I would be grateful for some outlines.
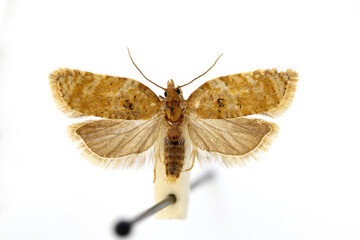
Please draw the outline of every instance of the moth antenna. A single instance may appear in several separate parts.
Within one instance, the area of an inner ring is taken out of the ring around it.
[[[137,69],[142,75],[144,78],[156,86],[166,91],[167,89],[160,86],[155,83],[147,78],[141,71],[138,67],[133,60],[131,55],[130,52],[129,48],[127,48],[129,56],[132,62]]]
[[[195,78],[189,82],[183,85],[179,86],[179,88],[183,87],[191,83],[197,79],[203,76],[212,69],[223,54],[223,52],[216,60],[212,66],[206,71],[202,74]]]

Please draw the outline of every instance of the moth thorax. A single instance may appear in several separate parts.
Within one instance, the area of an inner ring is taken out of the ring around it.
[[[181,103],[181,101],[167,101],[165,107],[165,111],[167,119],[168,119],[172,122],[176,122],[181,118],[183,110]]]

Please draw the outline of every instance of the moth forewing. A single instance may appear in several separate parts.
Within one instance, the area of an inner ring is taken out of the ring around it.
[[[55,100],[60,110],[69,116],[94,116],[109,119],[126,119],[130,120],[149,119],[160,112],[160,101],[156,94],[143,84],[133,79],[106,75],[64,68],[53,71],[49,76],[51,89]]]
[[[278,116],[285,111],[292,101],[296,89],[297,73],[289,68],[286,72],[279,72],[275,69],[270,70],[259,70],[251,72],[229,75],[213,79],[204,83],[190,95],[186,103],[187,107],[186,112],[200,118],[215,119],[222,119],[239,117],[257,114],[270,114],[274,116]]]

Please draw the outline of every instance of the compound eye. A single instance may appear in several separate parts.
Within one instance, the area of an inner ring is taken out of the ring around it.
[[[176,89],[176,93],[179,94],[181,93],[180,89]]]
[[[167,91],[165,91],[164,94],[165,97],[167,97]]]

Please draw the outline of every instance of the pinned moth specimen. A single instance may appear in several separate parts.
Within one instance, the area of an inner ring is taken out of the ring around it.
[[[93,116],[103,119],[82,122],[69,126],[69,132],[73,140],[79,142],[81,150],[94,164],[107,168],[123,168],[140,167],[147,162],[151,162],[155,165],[161,161],[165,166],[165,173],[169,183],[175,183],[182,173],[191,169],[196,158],[201,166],[216,162],[229,167],[242,165],[250,158],[254,158],[270,144],[278,129],[276,124],[261,119],[249,118],[250,115],[260,114],[276,117],[285,111],[293,99],[297,80],[297,73],[290,69],[280,72],[275,69],[269,70],[261,70],[224,76],[207,81],[192,93],[186,101],[183,97],[182,88],[202,76],[211,69],[219,58],[215,62],[206,72],[184,85],[176,86],[173,80],[169,80],[166,88],[159,86],[145,77],[130,57],[135,66],[147,80],[165,91],[164,97],[159,97],[145,85],[135,80],[128,78],[111,76],[70,69],[59,69],[51,73],[49,77],[53,95],[59,108],[70,117]],[[192,164],[185,165],[185,158]]]

